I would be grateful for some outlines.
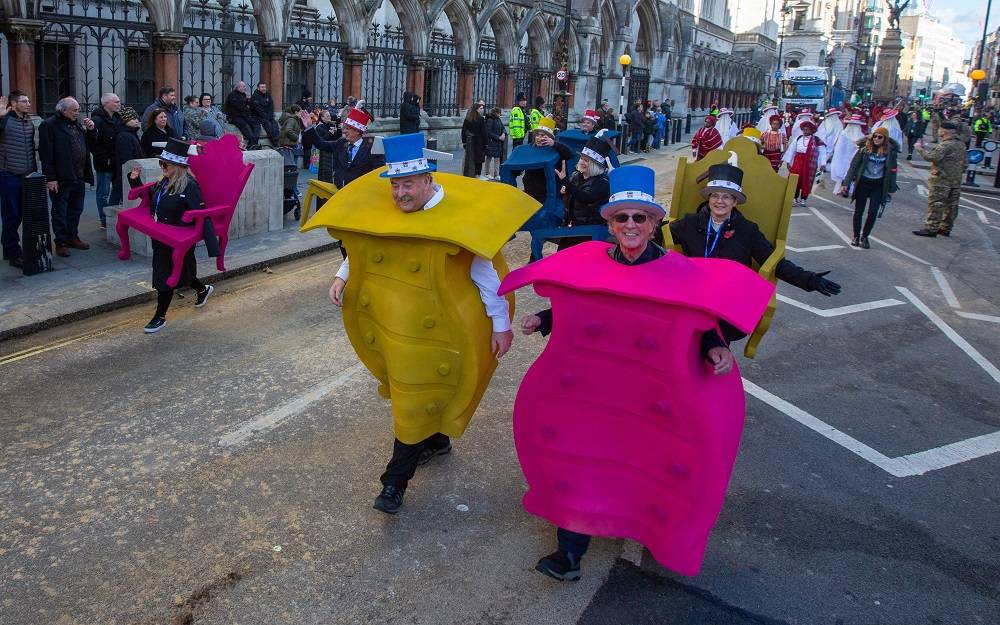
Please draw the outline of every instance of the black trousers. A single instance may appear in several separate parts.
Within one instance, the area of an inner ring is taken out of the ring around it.
[[[873,229],[879,209],[883,201],[883,195],[882,191],[883,183],[881,179],[875,180],[862,177],[855,190],[855,208],[853,216],[853,231],[855,237],[861,236],[868,237]],[[868,212],[866,219],[865,216],[866,204]],[[864,225],[862,230],[862,222],[864,218]]]
[[[274,149],[279,145],[279,127],[277,121],[273,118],[256,119],[257,122],[268,137]]]
[[[157,290],[157,304],[155,316],[164,318],[174,295],[174,288],[167,290]],[[202,293],[208,287],[196,277],[190,281],[189,286],[198,293]]]
[[[247,148],[258,145],[259,140],[260,126],[256,119],[239,116],[230,118],[230,122],[238,128],[245,140]]]
[[[443,434],[437,433],[416,444],[406,444],[394,439],[393,454],[380,479],[384,486],[392,485],[398,488],[405,488],[408,482],[414,475],[420,454],[425,448],[434,449],[439,449],[446,446],[450,443],[449,437]]]

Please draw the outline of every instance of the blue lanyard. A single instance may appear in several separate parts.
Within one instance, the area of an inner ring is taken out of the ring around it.
[[[717,230],[714,230],[716,234],[709,247],[709,239],[713,231],[713,222],[710,219],[707,227],[705,247],[705,258],[709,257],[714,251],[725,226],[725,222],[719,226]]]
[[[157,193],[155,198],[154,209],[154,216],[158,212],[158,208],[160,201],[162,197],[165,192],[165,187],[161,187],[161,188]]]

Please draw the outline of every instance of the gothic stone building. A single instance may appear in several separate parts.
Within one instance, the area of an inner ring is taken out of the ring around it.
[[[675,101],[675,112],[702,111],[712,102],[744,109],[765,91],[769,68],[749,55],[734,55],[727,0],[573,0],[568,52],[562,44],[567,3],[547,0],[254,0],[236,5],[235,0],[0,0],[0,78],[4,94],[15,88],[27,92],[40,115],[51,112],[60,97],[74,95],[87,111],[98,105],[102,92],[114,91],[139,110],[153,100],[159,85],[177,86],[180,95],[209,93],[219,103],[238,81],[268,81],[278,107],[310,90],[316,102],[361,95],[378,118],[397,117],[403,90],[418,92],[430,121],[459,117],[475,98],[509,109],[516,93],[544,96],[549,104],[562,86],[569,91],[571,110],[577,113],[606,97],[617,108],[622,70],[617,59],[626,51],[633,57],[627,97]],[[558,85],[554,74],[564,63],[569,72],[568,85]]]

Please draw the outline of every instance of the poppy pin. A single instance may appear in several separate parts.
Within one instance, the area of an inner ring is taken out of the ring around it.
[[[723,233],[723,238],[728,239],[730,239],[733,235],[734,230],[728,230]]]

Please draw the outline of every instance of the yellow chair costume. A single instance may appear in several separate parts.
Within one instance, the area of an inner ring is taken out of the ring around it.
[[[430,210],[404,213],[394,205],[388,180],[379,177],[385,167],[359,178],[334,194],[303,228],[303,232],[323,226],[350,251],[351,271],[343,297],[343,316],[347,334],[361,361],[380,382],[379,393],[392,401],[396,439],[413,445],[438,432],[454,437],[461,436],[476,409],[498,362],[491,350],[492,323],[486,312],[477,286],[470,280],[470,268],[474,255],[491,259],[501,279],[509,272],[500,248],[539,207],[539,202],[513,187],[445,173],[434,173],[435,182],[444,188],[444,198]],[[508,295],[510,318],[514,316],[514,299]]]
[[[698,178],[707,171],[710,166],[727,162],[730,150],[736,152],[744,174],[742,187],[748,201],[738,208],[745,217],[756,223],[764,237],[774,246],[774,251],[761,267],[754,267],[760,275],[776,285],[777,279],[775,273],[778,262],[784,258],[787,234],[798,175],[790,174],[787,179],[774,172],[767,158],[759,155],[757,145],[747,137],[734,137],[728,141],[722,150],[715,150],[699,161],[689,165],[685,157],[679,160],[672,196],[668,222],[695,213],[704,199],[700,194]],[[748,357],[754,358],[759,343],[770,326],[776,307],[776,296],[773,295],[765,313],[748,340],[743,353]],[[666,246],[674,245],[668,225],[664,225],[663,232]]]

